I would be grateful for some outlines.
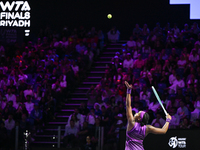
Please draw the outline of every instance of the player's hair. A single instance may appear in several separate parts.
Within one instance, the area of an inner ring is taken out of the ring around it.
[[[147,113],[146,112],[143,116],[142,121],[141,119],[140,125],[143,126],[147,124],[149,120],[149,114]]]

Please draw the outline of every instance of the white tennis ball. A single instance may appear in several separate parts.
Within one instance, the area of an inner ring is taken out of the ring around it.
[[[109,13],[107,16],[108,19],[111,19],[112,17],[111,13],[110,15]]]

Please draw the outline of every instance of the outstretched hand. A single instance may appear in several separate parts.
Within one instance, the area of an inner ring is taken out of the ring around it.
[[[125,84],[128,89],[132,89],[132,85],[131,84],[129,85],[130,84],[126,81],[125,80]]]

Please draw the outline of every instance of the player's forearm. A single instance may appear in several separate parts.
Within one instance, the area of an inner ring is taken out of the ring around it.
[[[164,135],[166,133],[169,127],[169,122],[166,122],[164,126],[162,128]]]
[[[126,101],[126,107],[130,107],[131,105],[131,94],[128,94],[127,92]]]

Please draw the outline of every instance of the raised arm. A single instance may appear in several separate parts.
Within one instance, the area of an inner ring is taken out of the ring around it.
[[[131,95],[132,85],[129,85],[127,81],[125,81],[126,86],[127,88],[126,103],[126,114],[128,122],[133,122],[134,120],[133,114],[132,114],[131,99]]]
[[[159,134],[165,134],[167,131],[169,127],[170,119],[171,121],[171,116],[168,114],[166,117],[166,121],[165,125],[161,128],[157,128],[150,125],[147,125],[146,128],[146,136],[148,133]]]

